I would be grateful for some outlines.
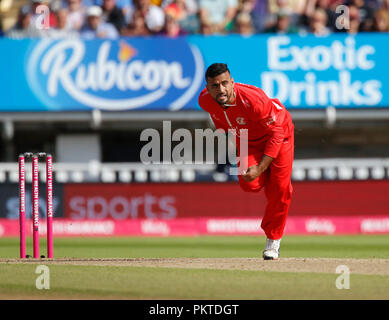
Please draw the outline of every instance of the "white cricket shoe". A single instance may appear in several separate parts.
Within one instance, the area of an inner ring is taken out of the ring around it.
[[[263,252],[263,259],[266,260],[278,260],[279,256],[279,251],[281,239],[277,240],[268,239],[267,237],[266,242],[266,246]]]

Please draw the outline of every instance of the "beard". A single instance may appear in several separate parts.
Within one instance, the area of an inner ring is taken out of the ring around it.
[[[233,94],[231,92],[230,94],[226,93],[228,94],[218,95],[215,100],[217,101],[216,102],[222,106],[224,106],[224,105],[229,103],[233,100],[231,99]]]
[[[219,103],[218,104],[225,108],[227,108],[231,106],[234,102],[235,94],[233,90],[232,91],[230,94],[227,94],[225,95],[226,99],[222,99],[226,101],[221,101],[215,100]]]

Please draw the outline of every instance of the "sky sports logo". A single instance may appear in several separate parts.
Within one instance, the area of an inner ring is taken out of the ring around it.
[[[123,39],[119,41],[82,41],[78,39],[56,40],[40,40],[33,48],[26,66],[27,79],[30,87],[40,100],[50,106],[60,108],[81,106],[113,111],[137,109],[147,106],[153,108],[168,108],[172,110],[178,110],[197,100],[197,96],[203,84],[204,65],[202,57],[198,49],[184,41],[176,41],[173,46],[165,41],[160,43],[156,40],[151,41],[135,39],[130,41]]]

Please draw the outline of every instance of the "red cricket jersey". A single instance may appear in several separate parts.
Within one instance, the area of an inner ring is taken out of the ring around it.
[[[289,138],[293,132],[293,126],[292,119],[289,113],[279,100],[269,98],[261,89],[254,86],[238,83],[234,83],[234,90],[236,99],[233,105],[225,109],[222,107],[211,97],[206,88],[201,93],[199,97],[199,103],[200,107],[209,113],[217,129],[222,129],[226,131],[229,129],[235,129],[237,133],[241,129],[248,129],[248,134],[249,146],[257,146],[264,143],[264,154],[273,158],[277,157],[282,144],[284,140]]]

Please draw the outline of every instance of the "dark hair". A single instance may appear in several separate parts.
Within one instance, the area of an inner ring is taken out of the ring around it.
[[[228,71],[230,74],[227,64],[221,63],[215,63],[211,65],[210,65],[206,71],[205,78],[207,81],[207,78],[213,78],[223,73]]]

